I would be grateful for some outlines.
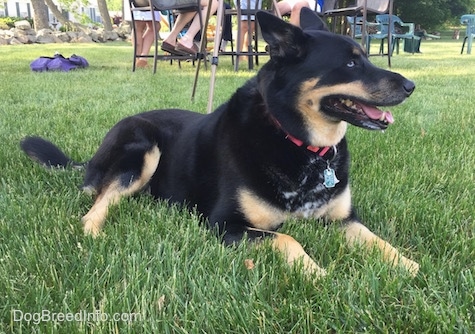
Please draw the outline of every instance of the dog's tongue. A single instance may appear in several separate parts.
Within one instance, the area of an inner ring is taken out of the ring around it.
[[[394,119],[391,113],[392,112],[387,111],[387,112],[381,110],[373,106],[366,105],[361,103],[359,103],[359,105],[368,117],[375,120],[384,120],[388,123],[390,124],[394,123]]]

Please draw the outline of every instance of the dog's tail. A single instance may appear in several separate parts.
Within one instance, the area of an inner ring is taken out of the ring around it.
[[[23,151],[33,160],[39,163],[48,168],[60,168],[69,167],[80,168],[84,167],[87,163],[80,163],[74,161],[62,152],[57,146],[50,142],[40,137],[32,136],[30,137],[26,137],[21,141],[20,146]]]

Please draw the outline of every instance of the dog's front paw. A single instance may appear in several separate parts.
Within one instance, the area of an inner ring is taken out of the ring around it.
[[[402,257],[401,260],[400,259],[402,265],[408,270],[410,274],[414,277],[416,276],[419,270],[420,266],[417,262],[411,260],[405,257]]]
[[[304,261],[304,269],[307,275],[313,279],[313,280],[317,280],[326,276],[327,275],[327,271],[319,266],[312,260],[308,261]]]
[[[103,224],[99,224],[93,219],[88,215],[85,215],[82,219],[84,234],[87,236],[91,236],[94,238],[98,236],[101,230],[101,225]]]

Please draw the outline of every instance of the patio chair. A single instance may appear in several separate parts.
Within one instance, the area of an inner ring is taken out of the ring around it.
[[[268,52],[263,50],[259,51],[258,43],[259,39],[259,26],[255,20],[255,14],[260,10],[266,10],[261,8],[262,1],[255,1],[255,6],[253,9],[249,0],[235,0],[236,8],[224,8],[224,15],[236,16],[237,26],[237,33],[236,40],[237,50],[225,51],[220,51],[218,55],[228,55],[232,57],[235,72],[238,71],[239,67],[240,56],[247,56],[248,68],[249,70],[253,69],[254,65],[259,65],[259,56],[268,55]],[[248,40],[249,44],[244,47],[240,45],[241,37],[243,33],[241,30],[241,24],[243,20],[242,17],[246,17],[247,26],[247,30],[251,32],[251,25],[254,21],[254,30],[252,36]],[[241,2],[247,2],[246,10],[241,7],[241,6]],[[250,51],[243,51],[247,48]],[[244,50],[239,52],[240,49]]]
[[[365,35],[367,31],[366,26],[368,13],[379,14],[387,13],[392,14],[393,6],[393,0],[356,0],[353,5],[346,7],[339,7],[340,0],[325,0],[322,14],[325,17],[329,17],[333,19],[333,31],[335,31],[336,22],[334,17],[350,16],[355,17],[362,16],[362,24],[361,28],[362,38],[361,42],[363,47],[366,48],[367,39]],[[387,55],[388,59],[388,66],[391,67],[391,53],[389,49],[387,53],[382,55]]]
[[[178,0],[180,1],[172,0],[129,0],[131,16],[132,27],[135,27],[135,14],[139,11],[163,11],[180,10],[199,11],[200,5],[200,0]],[[203,56],[204,48],[200,47],[200,50],[196,56],[192,55],[186,55],[182,56],[169,54],[163,54],[159,52],[160,49],[158,45],[158,32],[156,29],[156,24],[155,15],[152,15],[152,24],[155,38],[153,55],[142,56],[138,54],[136,41],[137,41],[136,29],[133,29],[134,39],[134,51],[132,72],[136,70],[136,59],[139,57],[153,58],[154,64],[153,69],[153,73],[156,74],[157,64],[157,60],[196,60],[196,58],[201,59]],[[200,21],[201,31],[206,31],[207,22],[202,22],[200,15]]]
[[[371,41],[372,39],[381,40],[381,46],[379,51],[379,55],[384,53],[383,46],[383,41],[388,38],[387,33],[382,33],[381,29],[381,25],[379,23],[371,22],[366,22],[364,25],[367,29],[365,36],[366,40],[365,44],[366,48],[366,52],[369,56],[370,52]],[[359,17],[347,16],[347,22],[351,30],[350,35],[354,38],[363,38],[362,30],[363,22],[363,18]]]
[[[462,47],[461,52],[462,55],[463,53],[465,45],[465,44],[468,40],[467,47],[467,54],[471,54],[471,52],[472,42],[475,37],[475,15],[473,14],[467,14],[462,16],[460,21],[462,25],[466,25],[466,33],[464,38]]]
[[[418,43],[420,43],[421,37],[414,34],[414,23],[405,23],[396,15],[383,14],[381,15],[376,15],[376,22],[381,24],[382,33],[391,34],[391,38],[388,42],[390,49],[391,55],[394,51],[395,46],[396,48],[396,53],[399,54],[399,42],[401,39],[410,40],[411,44],[410,52],[413,54],[418,50]],[[401,31],[396,29],[396,23],[400,27]]]

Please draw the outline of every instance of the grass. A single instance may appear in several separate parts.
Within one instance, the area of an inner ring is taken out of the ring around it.
[[[257,249],[244,243],[235,249],[225,248],[208,232],[198,226],[199,216],[153,200],[145,195],[127,199],[112,209],[105,228],[105,236],[94,240],[83,236],[79,222],[93,200],[78,190],[83,174],[79,171],[48,171],[32,163],[20,152],[18,144],[23,136],[33,134],[44,136],[58,144],[77,160],[87,160],[94,152],[108,129],[124,116],[155,108],[178,107],[202,112],[206,110],[210,71],[202,68],[195,102],[189,101],[194,70],[189,62],[179,66],[161,62],[156,76],[146,69],[131,73],[131,47],[125,43],[0,46],[1,100],[0,151],[0,333],[356,333],[470,333],[475,331],[475,249],[473,195],[475,191],[475,138],[473,134],[475,97],[472,85],[475,74],[474,55],[460,55],[461,41],[443,40],[423,41],[421,55],[401,54],[393,57],[393,69],[414,80],[417,88],[412,97],[402,105],[392,108],[396,121],[384,134],[350,128],[348,135],[352,152],[352,186],[355,205],[367,226],[421,265],[420,273],[413,280],[401,269],[388,267],[375,252],[347,248],[336,227],[322,225],[320,221],[290,221],[281,230],[294,236],[320,265],[328,269],[328,277],[314,282],[306,278],[298,268],[289,268],[282,259],[266,247]],[[28,63],[40,55],[51,55],[57,50],[67,56],[75,52],[90,60],[90,69],[68,73],[31,73]],[[229,59],[222,58],[218,70],[214,107],[227,100],[234,90],[256,72],[241,71],[234,73]],[[386,58],[371,57],[375,64],[386,67]],[[256,266],[248,270],[244,263],[250,258]],[[61,315],[82,318],[77,321],[60,319]],[[116,313],[124,317],[119,321],[110,320]]]

